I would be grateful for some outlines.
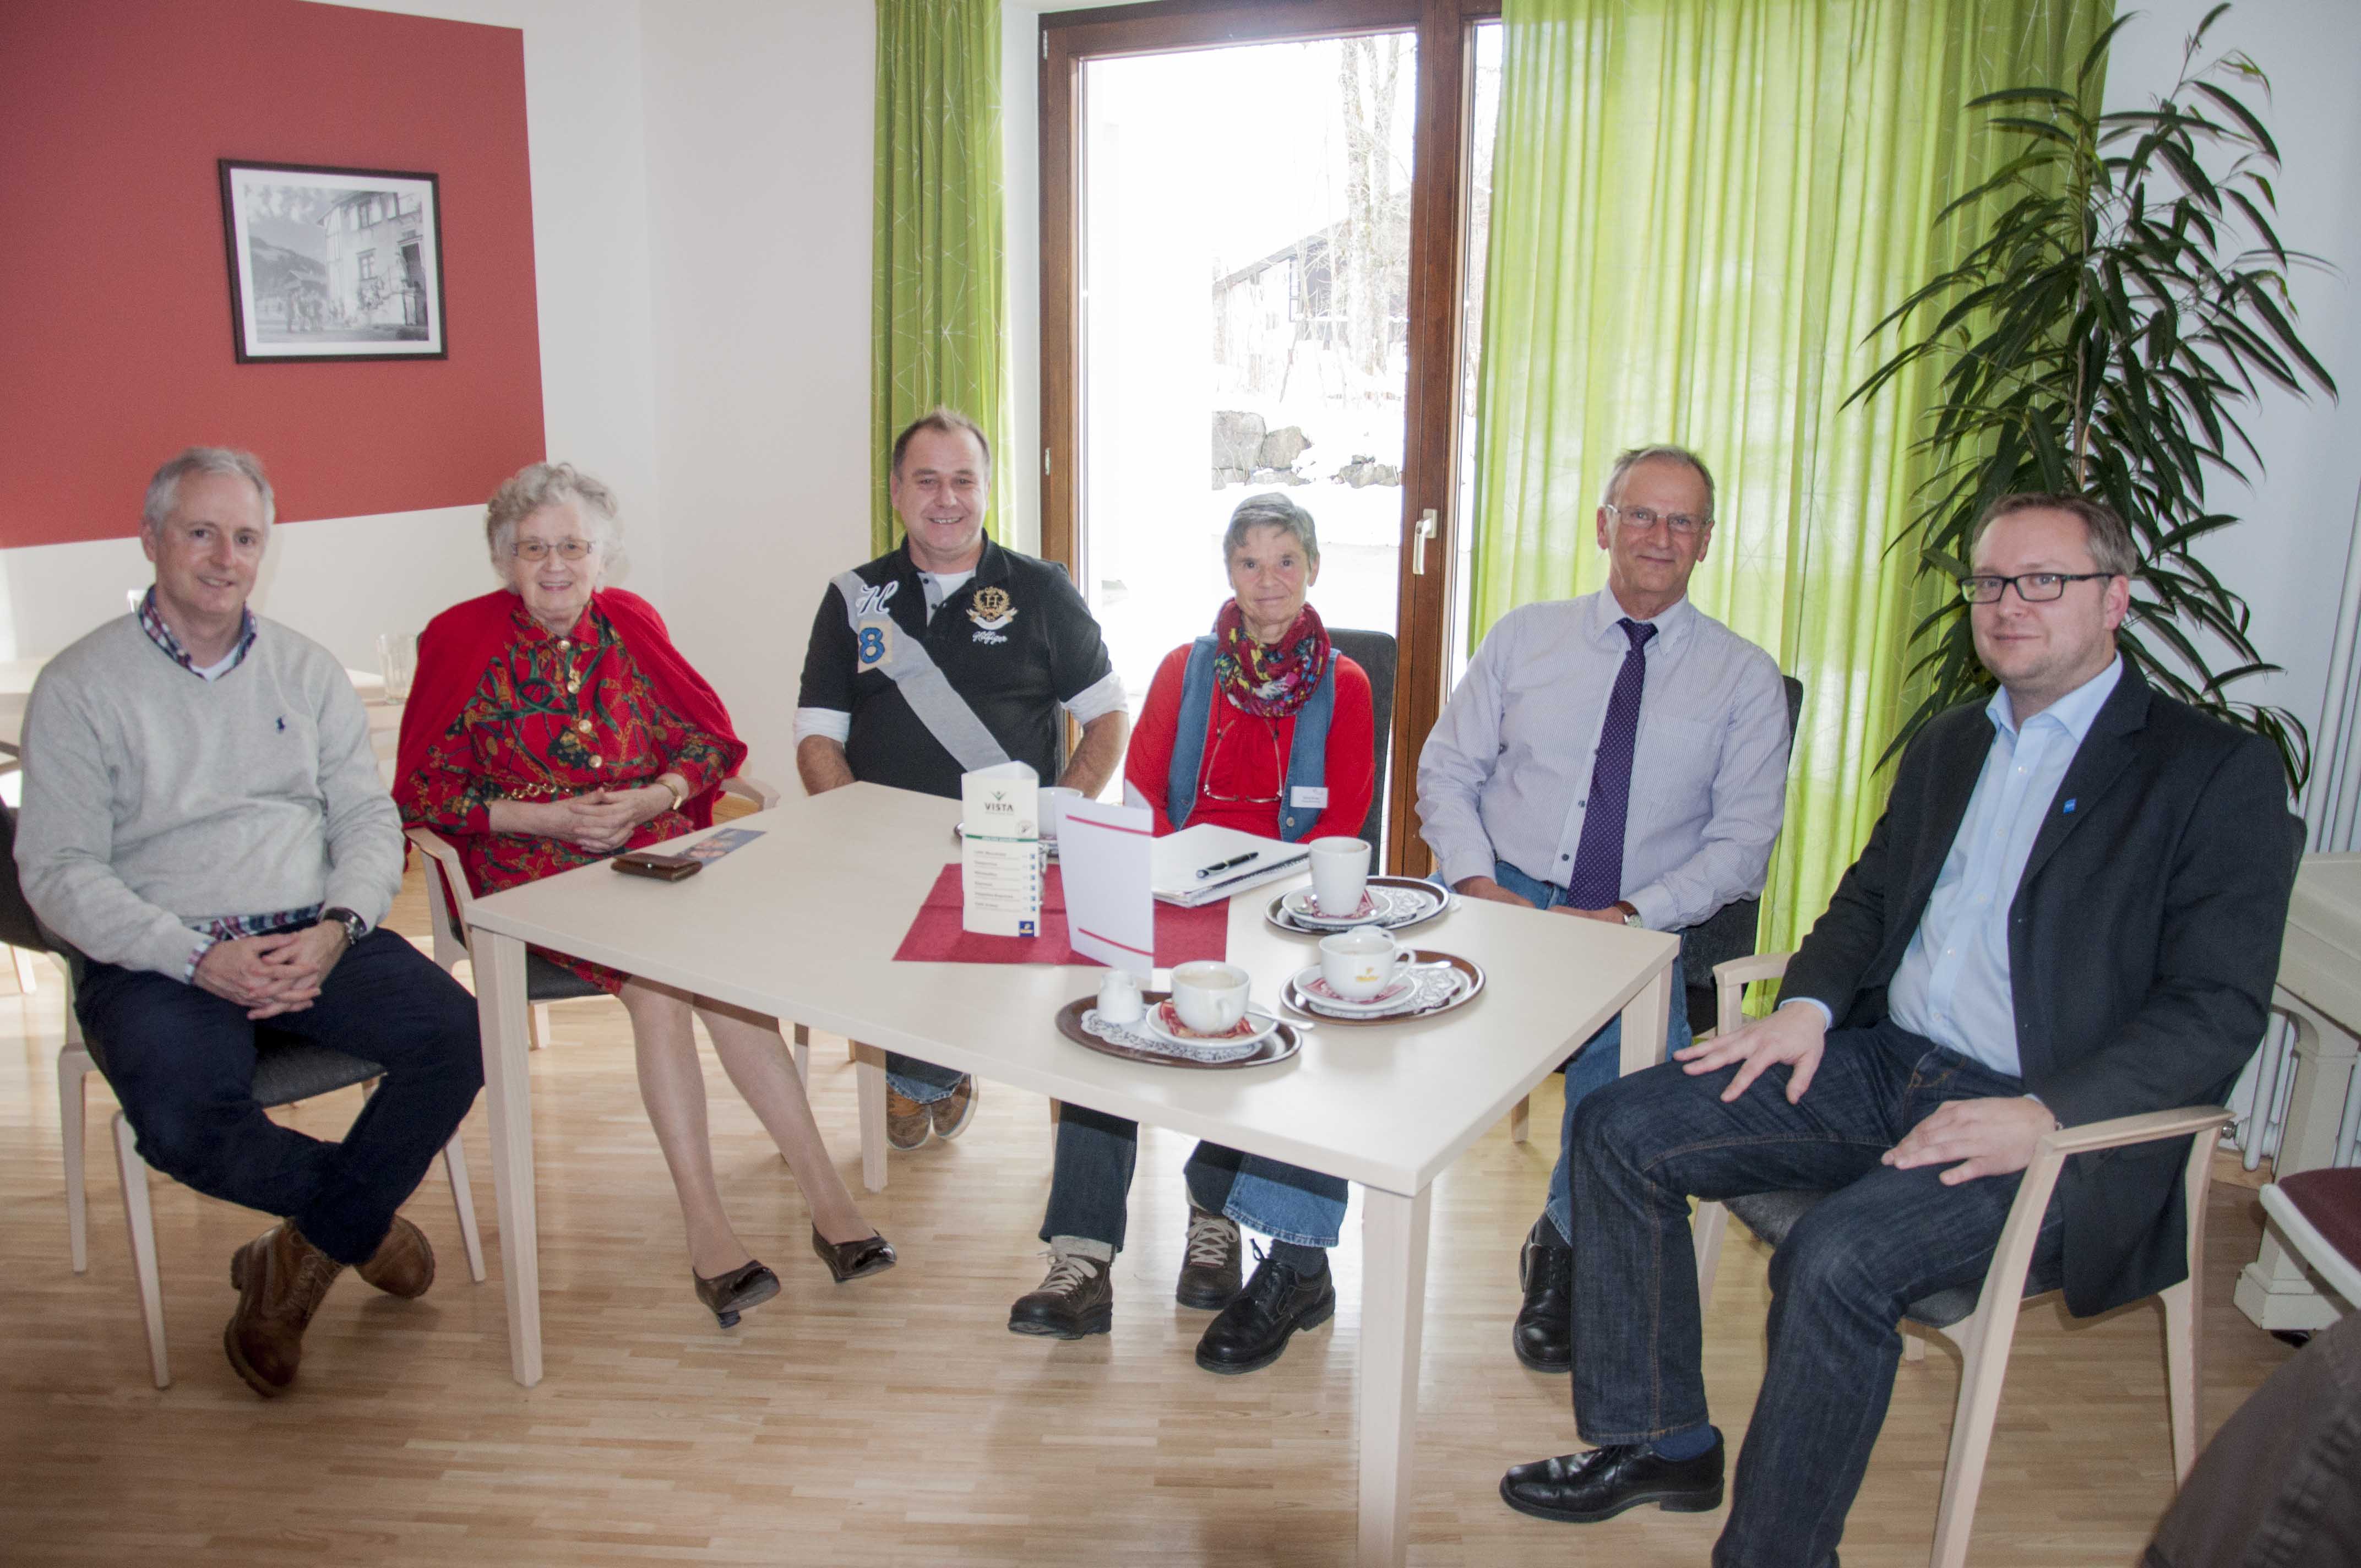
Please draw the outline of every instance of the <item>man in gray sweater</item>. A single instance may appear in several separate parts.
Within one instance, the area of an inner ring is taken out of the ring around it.
[[[44,923],[86,958],[76,1005],[148,1164],[203,1193],[286,1217],[230,1260],[239,1301],[224,1336],[230,1364],[258,1395],[282,1394],[296,1376],[304,1329],[335,1276],[349,1265],[376,1288],[408,1299],[432,1284],[434,1258],[423,1234],[396,1213],[466,1113],[482,1082],[476,1008],[467,992],[381,922],[401,881],[404,841],[368,741],[365,713],[341,665],[324,648],[246,609],[271,531],[272,493],[251,455],[200,446],[162,466],[148,490],[140,536],[157,579],[137,612],[101,627],[49,662],[30,696],[23,736],[24,795],[15,850],[27,898]],[[251,1092],[258,1041],[316,1041],[382,1064],[384,1078],[341,1143],[325,1143],[271,1122]]]

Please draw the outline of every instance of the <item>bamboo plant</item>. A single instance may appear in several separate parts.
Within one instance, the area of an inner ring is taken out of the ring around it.
[[[1911,295],[1876,330],[1933,319],[1922,336],[1898,349],[1848,400],[1866,400],[1922,359],[1945,365],[1923,448],[1930,467],[1901,543],[1916,543],[1920,575],[1962,576],[1974,520],[1990,501],[2016,491],[2078,492],[2102,496],[2126,521],[2141,560],[2119,649],[2158,688],[2274,741],[2297,791],[2311,765],[2306,728],[2286,708],[2233,699],[2232,685],[2271,670],[2249,639],[2249,608],[2195,554],[2197,544],[2241,520],[2206,506],[2207,486],[2260,472],[2260,457],[2242,422],[2262,384],[2334,396],[2334,379],[2300,337],[2286,279],[2292,268],[2316,259],[2281,245],[2274,225],[2279,147],[2247,99],[2268,82],[2240,52],[2203,59],[2205,35],[2229,5],[2216,5],[2190,37],[2175,88],[2151,107],[2093,115],[2082,106],[2123,18],[2107,27],[2081,64],[2076,91],[2033,84],[1984,94],[1968,106],[2017,150],[1938,216],[1938,227],[1993,213],[1963,257]],[[1887,755],[1943,708],[1990,691],[1960,601],[1949,592],[1912,630],[1912,686],[1919,695]]]

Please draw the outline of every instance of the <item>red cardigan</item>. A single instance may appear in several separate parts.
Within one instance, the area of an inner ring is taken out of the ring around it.
[[[1276,746],[1271,742],[1269,722],[1245,713],[1216,696],[1209,718],[1200,795],[1187,819],[1191,826],[1207,821],[1264,837],[1277,837],[1279,807],[1272,797],[1280,790],[1296,721],[1292,716],[1276,721]],[[1332,678],[1337,682],[1328,735],[1324,773],[1329,803],[1305,837],[1358,837],[1372,799],[1375,773],[1373,703],[1368,678],[1358,663],[1339,654]],[[1165,800],[1190,645],[1186,642],[1165,656],[1155,675],[1130,741],[1125,769],[1126,784],[1152,807],[1157,836],[1175,831]],[[1206,798],[1206,785],[1234,800],[1224,802]],[[1237,729],[1216,748],[1214,743],[1233,726]]]

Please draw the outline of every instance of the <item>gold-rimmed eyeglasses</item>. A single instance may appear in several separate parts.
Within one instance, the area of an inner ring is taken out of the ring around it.
[[[1644,507],[1625,508],[1608,502],[1603,509],[1616,516],[1620,526],[1630,531],[1644,532],[1653,531],[1661,521],[1675,534],[1686,537],[1710,526],[1710,520],[1684,513],[1664,514]]]
[[[1271,757],[1271,776],[1276,789],[1284,789],[1286,768],[1279,751],[1277,724],[1247,717],[1234,719],[1220,727],[1208,751],[1200,782],[1201,793],[1206,800],[1225,804],[1277,805],[1283,795],[1225,795],[1215,792],[1213,783],[1223,747],[1235,733],[1261,731],[1268,740]],[[1243,743],[1250,756],[1255,749],[1251,740]],[[1237,753],[1233,750],[1234,764]]]
[[[567,563],[580,561],[598,549],[596,542],[569,537],[554,543],[535,539],[514,542],[511,546],[511,554],[518,558],[535,563],[544,560],[553,552]]]

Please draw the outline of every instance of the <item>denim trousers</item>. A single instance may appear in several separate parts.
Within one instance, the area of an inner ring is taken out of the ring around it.
[[[476,1000],[402,938],[380,929],[368,933],[334,965],[311,1007],[254,1023],[240,1005],[165,975],[92,961],[76,992],[79,1017],[149,1166],[206,1195],[293,1220],[305,1239],[347,1266],[367,1262],[388,1234],[395,1211],[411,1195],[467,1112],[483,1080]],[[324,1142],[271,1121],[251,1092],[259,1044],[296,1042],[324,1045],[380,1064],[385,1073],[340,1142]]]
[[[1717,1568],[1818,1568],[1836,1547],[1885,1413],[1902,1347],[1897,1326],[1906,1304],[1941,1289],[1981,1283],[2020,1181],[2015,1173],[1943,1186],[1937,1165],[1905,1170],[1882,1166],[1880,1157],[1945,1102],[2022,1094],[2023,1083],[1890,1024],[1828,1034],[1821,1062],[1800,1104],[1786,1101],[1789,1069],[1771,1068],[1733,1104],[1719,1101],[1736,1068],[1692,1077],[1674,1063],[1617,1080],[1586,1099],[1573,1128],[1573,1397],[1579,1434],[1594,1445],[1641,1443],[1705,1423],[1708,1414],[1700,1367],[1701,1329],[1688,1201],[1790,1189],[1831,1193],[1797,1223],[1772,1257],[1767,1369],[1738,1461],[1730,1514],[1712,1556]],[[2061,1275],[2062,1207],[2053,1196],[2036,1247],[2031,1287],[2052,1287]]]
[[[1568,1156],[1576,1111],[1587,1096],[1620,1077],[1620,1016],[1610,1020],[1587,1040],[1559,1069],[1565,1077],[1559,1156],[1552,1172],[1545,1202],[1546,1213],[1560,1236],[1571,1236]],[[1498,861],[1493,879],[1503,887],[1546,911],[1566,902],[1566,888],[1532,878],[1507,861]],[[1691,1042],[1685,977],[1675,956],[1666,1029],[1665,1058]]]
[[[1222,1214],[1255,1232],[1297,1245],[1326,1248],[1335,1246],[1349,1198],[1345,1180],[1201,1141],[1183,1167],[1184,1179],[1195,1206]],[[1126,1235],[1128,1190],[1136,1167],[1137,1123],[1067,1102],[1060,1112],[1049,1198],[1040,1235],[1044,1242],[1063,1234],[1102,1241],[1120,1250]]]
[[[969,1075],[894,1052],[885,1054],[885,1073],[888,1085],[893,1091],[922,1104],[929,1104],[948,1097]]]

